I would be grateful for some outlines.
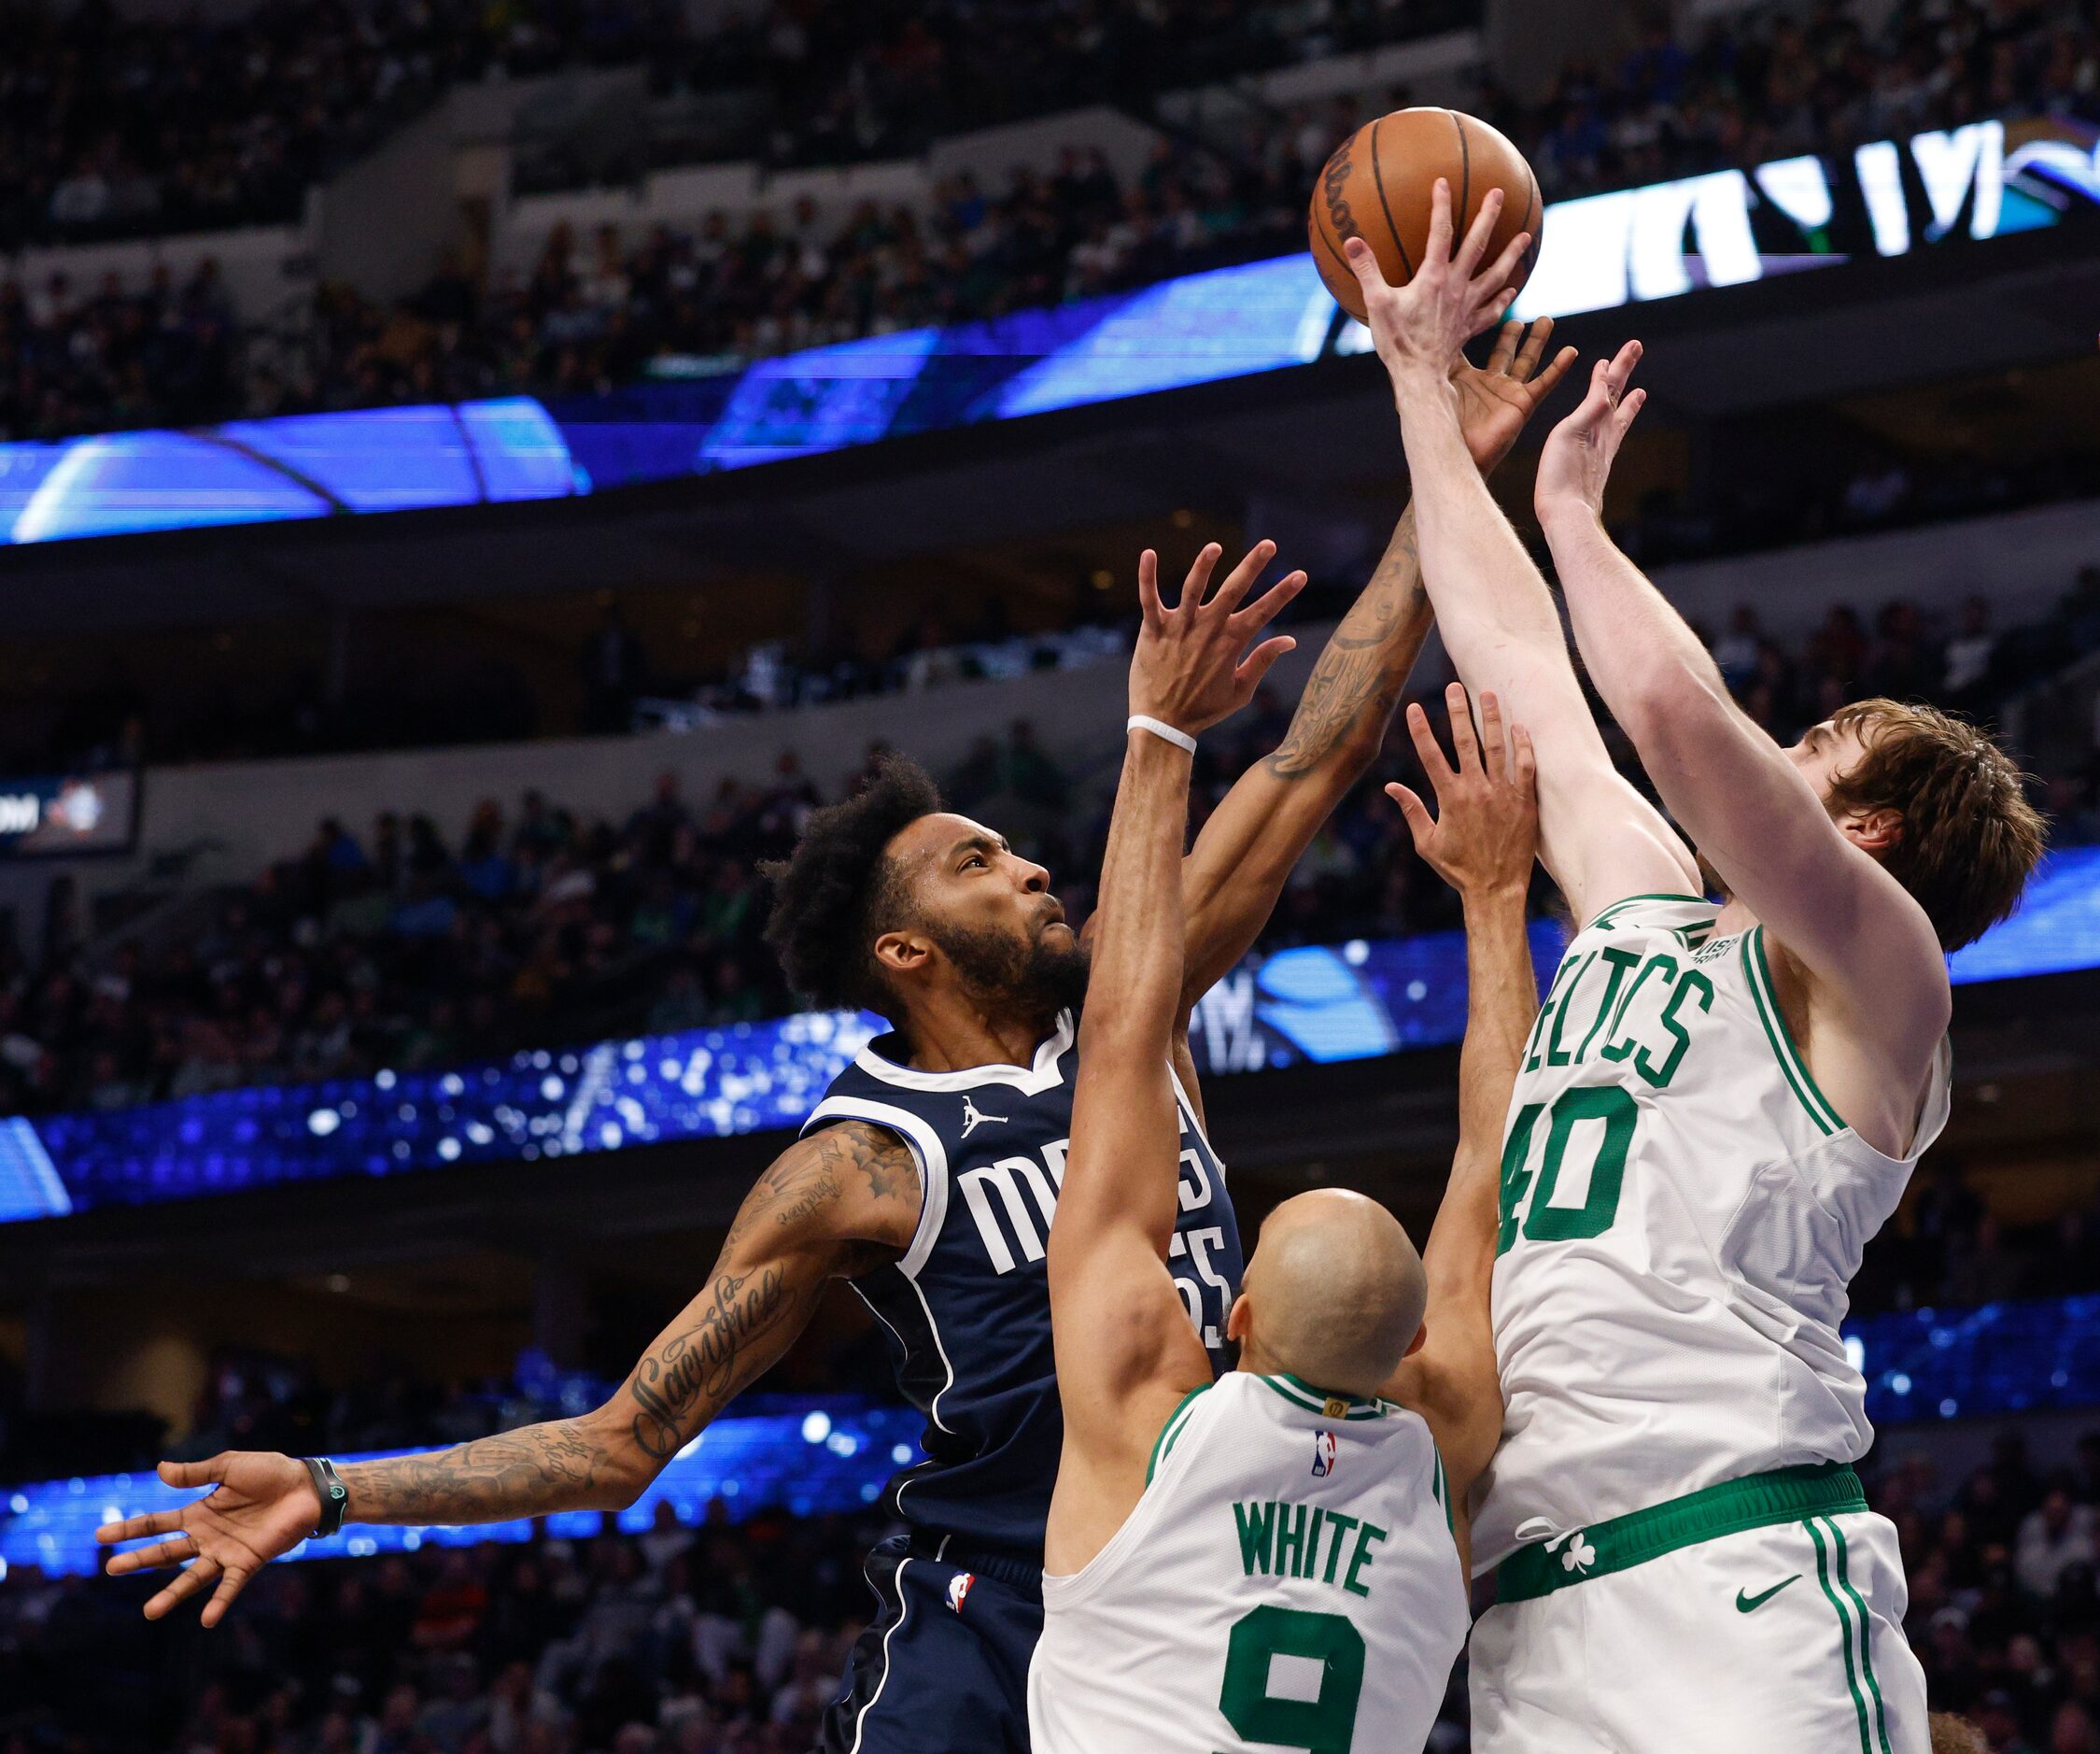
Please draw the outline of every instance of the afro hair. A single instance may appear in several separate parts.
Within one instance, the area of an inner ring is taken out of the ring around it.
[[[885,753],[864,787],[849,799],[812,813],[789,858],[761,867],[774,887],[774,901],[765,933],[793,990],[823,1009],[859,1008],[888,1015],[895,1002],[872,953],[875,939],[909,919],[909,898],[885,848],[909,824],[944,807],[937,785],[920,766],[900,755]]]

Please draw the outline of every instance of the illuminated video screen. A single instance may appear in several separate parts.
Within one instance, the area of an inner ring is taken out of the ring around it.
[[[1282,369],[1368,347],[1368,331],[1343,317],[1303,251],[990,321],[902,332],[718,369],[716,361],[661,361],[657,377],[610,394],[543,404],[529,398],[275,418],[183,431],[153,431],[0,446],[0,545],[206,526],[559,498],[701,474]],[[1979,122],[1824,158],[1805,156],[1553,204],[1543,219],[1540,264],[1515,309],[1518,317],[1571,316],[2100,219],[2100,141],[2091,127],[2053,119]]]
[[[145,1204],[348,1176],[385,1177],[472,1164],[536,1162],[800,1125],[831,1081],[884,1026],[870,1014],[839,1011],[514,1054],[503,1062],[294,1086],[263,1086],[208,1093],[164,1104],[0,1121],[0,1222],[56,1217],[104,1206]],[[1466,1024],[1465,949],[1460,932],[1285,949],[1242,966],[1202,997],[1191,1017],[1191,1051],[1206,1077],[1364,1059],[1458,1043]],[[2100,848],[2071,848],[2048,856],[2018,913],[1951,959],[1956,984],[2100,968]],[[1544,980],[1562,954],[1563,929],[1543,920],[1530,928],[1534,965]]]

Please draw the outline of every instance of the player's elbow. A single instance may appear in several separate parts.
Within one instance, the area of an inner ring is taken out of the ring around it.
[[[617,1513],[632,1508],[655,1481],[660,1470],[660,1464],[645,1463],[638,1459],[602,1482],[597,1494],[602,1501],[587,1507]]]
[[[574,1509],[623,1512],[636,1504],[655,1479],[673,1450],[659,1457],[643,1449],[631,1416],[624,1418],[617,1405],[611,1402],[574,1422],[581,1464],[573,1473],[576,1483]]]

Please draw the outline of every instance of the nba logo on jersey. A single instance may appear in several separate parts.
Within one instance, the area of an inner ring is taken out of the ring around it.
[[[1332,1471],[1336,1463],[1337,1450],[1336,1439],[1332,1432],[1321,1430],[1316,1433],[1315,1455],[1311,1469],[1311,1476],[1316,1478],[1328,1477]]]
[[[960,1615],[967,1595],[974,1584],[974,1574],[966,1572],[958,1572],[951,1577],[947,1591],[947,1604],[952,1611]]]

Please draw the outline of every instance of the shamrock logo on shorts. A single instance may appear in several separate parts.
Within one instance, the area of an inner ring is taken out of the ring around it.
[[[1571,1536],[1562,1555],[1563,1569],[1572,1572],[1585,1572],[1597,1562],[1597,1553],[1595,1549],[1580,1531]]]

